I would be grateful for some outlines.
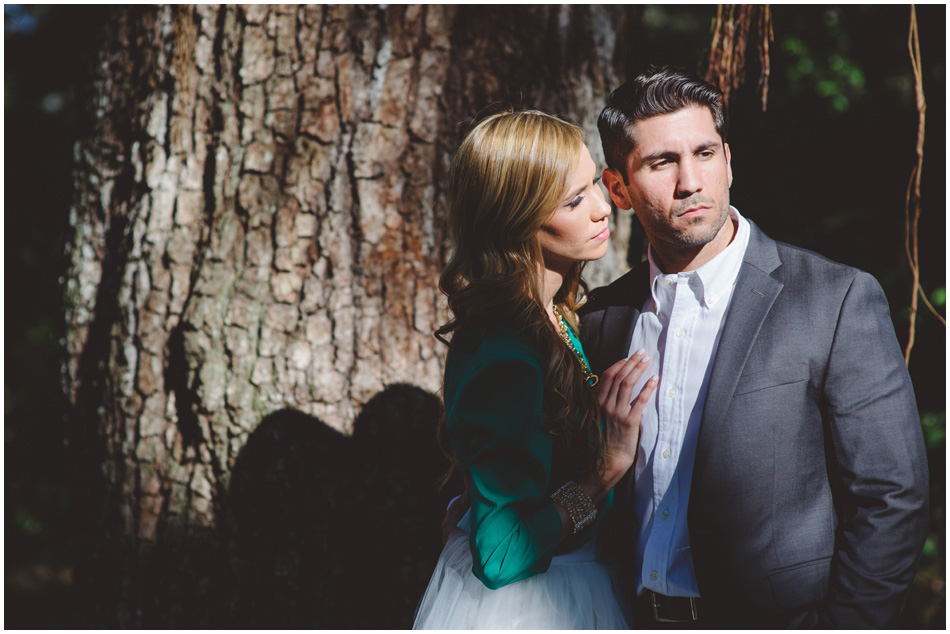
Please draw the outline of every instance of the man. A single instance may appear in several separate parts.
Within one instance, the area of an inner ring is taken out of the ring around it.
[[[654,360],[650,371],[661,376],[652,407],[644,414],[637,461],[616,491],[613,547],[626,551],[625,568],[634,574],[636,627],[877,627],[894,625],[925,537],[928,517],[926,459],[913,390],[897,343],[882,290],[870,275],[770,239],[728,204],[732,173],[719,89],[696,77],[666,66],[652,70],[612,92],[598,123],[608,166],[602,180],[616,206],[635,211],[650,242],[648,260],[609,286],[594,290],[582,314],[582,334],[595,373],[642,348]]]

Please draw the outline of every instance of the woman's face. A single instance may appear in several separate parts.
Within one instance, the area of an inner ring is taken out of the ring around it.
[[[606,254],[610,232],[607,221],[611,208],[606,201],[600,185],[596,167],[586,146],[582,145],[580,149],[580,160],[567,194],[552,215],[541,227],[539,239],[543,254],[545,268],[563,273],[575,262],[599,259]]]

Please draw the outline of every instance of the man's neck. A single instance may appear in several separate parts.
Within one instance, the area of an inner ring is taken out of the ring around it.
[[[659,244],[651,239],[650,244],[654,260],[662,272],[666,274],[673,274],[694,271],[713,259],[729,246],[737,233],[736,219],[730,215],[729,221],[724,224],[713,240],[701,246],[693,248],[682,248],[667,244]]]

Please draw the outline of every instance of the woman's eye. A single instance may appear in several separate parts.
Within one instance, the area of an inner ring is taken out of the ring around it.
[[[576,208],[582,201],[583,200],[583,196],[579,196],[567,204],[566,206],[572,209]]]
[[[600,176],[595,177],[593,181],[593,184],[597,185],[596,184],[601,181],[602,175],[598,175]]]

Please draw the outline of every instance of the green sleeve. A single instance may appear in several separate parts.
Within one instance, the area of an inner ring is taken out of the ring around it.
[[[544,432],[543,377],[539,360],[525,350],[510,345],[504,352],[479,354],[461,375],[451,406],[447,401],[449,434],[462,467],[471,476],[471,544],[474,574],[488,587],[494,589],[547,570],[560,540],[562,525],[557,509],[546,497],[551,479],[552,442]]]

